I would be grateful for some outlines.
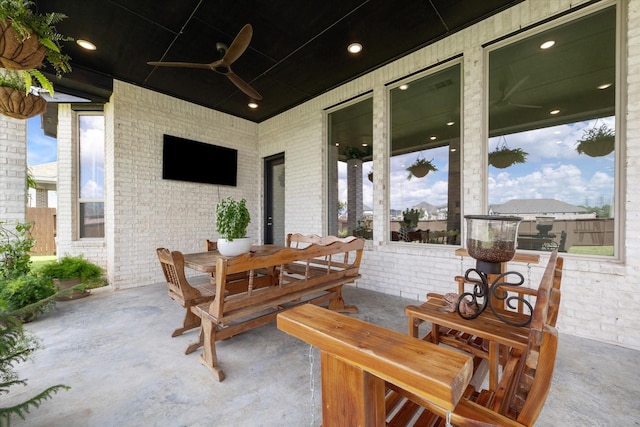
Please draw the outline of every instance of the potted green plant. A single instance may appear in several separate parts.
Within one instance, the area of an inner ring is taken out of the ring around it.
[[[36,69],[19,71],[0,69],[0,114],[17,119],[26,119],[42,113],[46,110],[46,103],[45,99],[41,97],[37,91],[32,90],[32,85],[34,78],[39,84],[43,91],[53,94],[53,86],[45,76]]]
[[[69,57],[61,52],[61,42],[73,40],[71,38],[63,36],[56,31],[55,25],[67,17],[63,14],[54,12],[45,14],[38,14],[33,12],[34,3],[29,0],[0,0],[0,63],[4,69],[21,70],[33,69],[41,67],[45,58],[54,68],[57,75],[70,71]]]
[[[88,289],[101,286],[105,284],[101,279],[103,275],[103,269],[97,265],[87,260],[82,256],[71,256],[67,255],[59,260],[43,266],[39,271],[40,275],[51,278],[57,287],[60,294],[56,299],[62,301],[81,298],[89,295],[90,293]]]
[[[488,155],[488,160],[489,164],[497,168],[502,169],[517,163],[525,163],[528,153],[519,148],[511,149],[504,143],[502,146],[498,147]]]
[[[422,209],[410,208],[412,209],[407,209],[403,212],[403,216],[402,227],[408,231],[412,231],[416,228],[418,223],[424,212]]]
[[[19,119],[26,119],[42,113],[46,110],[46,101],[39,95],[41,91],[54,95],[53,85],[37,68],[42,67],[45,57],[54,69],[58,78],[63,73],[70,71],[69,57],[61,52],[60,42],[72,40],[57,33],[54,25],[66,17],[59,13],[37,14],[32,12],[33,1],[27,0],[0,0],[0,64],[2,68],[0,75],[0,114]]]
[[[430,161],[420,157],[418,157],[413,164],[406,169],[409,173],[407,179],[409,180],[413,177],[421,178],[427,175],[429,172],[438,170],[436,166],[432,163],[433,159]]]
[[[251,245],[251,240],[246,236],[247,232],[247,228],[251,220],[249,212],[246,206],[246,200],[244,199],[237,201],[230,197],[219,201],[216,206],[216,230],[220,236],[217,241],[218,250],[222,255],[229,256],[235,256],[249,252]]]
[[[576,151],[580,154],[585,154],[592,157],[598,157],[607,155],[614,150],[615,138],[615,134],[614,130],[609,128],[605,123],[601,126],[585,130],[581,139],[577,141]]]

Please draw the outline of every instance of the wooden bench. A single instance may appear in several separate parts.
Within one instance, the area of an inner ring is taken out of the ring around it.
[[[384,426],[387,415],[385,411],[385,384],[391,383],[447,410],[453,409],[461,399],[472,374],[472,361],[470,357],[457,351],[419,340],[389,329],[313,306],[308,305],[298,307],[278,315],[277,323],[279,329],[321,349],[322,389],[322,425],[326,427],[337,426]]]
[[[409,334],[419,338],[419,326],[423,321],[431,322],[431,331],[421,338],[437,344],[442,343],[463,350],[476,357],[476,371],[483,360],[488,361],[489,377],[489,390],[498,389],[498,376],[500,367],[505,368],[511,348],[522,352],[526,349],[532,328],[541,329],[544,323],[554,327],[557,319],[560,300],[560,290],[563,262],[563,258],[558,256],[557,250],[552,252],[539,286],[537,290],[519,287],[503,286],[499,288],[512,293],[536,297],[529,324],[518,326],[506,324],[490,310],[486,310],[476,318],[464,319],[456,312],[445,312],[445,302],[441,294],[428,294],[426,302],[418,306],[410,305],[405,308],[405,312],[409,317]],[[516,310],[512,311],[501,308],[498,311],[501,316],[515,323],[521,323],[529,317]],[[479,371],[479,376],[483,377],[483,372]]]
[[[342,285],[354,282],[360,276],[359,269],[365,240],[349,237],[326,244],[312,244],[302,249],[284,248],[266,253],[251,253],[230,258],[222,257],[218,259],[215,267],[216,297],[211,303],[203,304],[190,308],[201,320],[201,331],[198,342],[189,346],[190,352],[204,346],[201,362],[208,367],[219,381],[224,380],[224,373],[218,364],[215,343],[219,341],[273,321],[278,313],[297,305],[308,303],[317,304],[328,303],[328,308],[337,311],[356,312],[356,307],[346,306],[342,297]],[[228,293],[229,278],[245,272],[248,276],[240,281],[245,284],[239,288],[237,279],[233,283],[234,289],[245,289],[241,292],[232,294]],[[255,287],[254,282],[260,280],[263,285],[265,277],[269,280],[270,286]]]

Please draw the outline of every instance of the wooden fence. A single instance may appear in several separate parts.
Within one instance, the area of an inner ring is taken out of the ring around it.
[[[56,249],[55,239],[56,235],[56,208],[28,207],[26,211],[26,221],[34,224],[30,234],[35,240],[35,244],[30,254],[33,255],[56,255]]]

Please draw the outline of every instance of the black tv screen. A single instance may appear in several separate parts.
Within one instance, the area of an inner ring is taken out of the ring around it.
[[[237,186],[237,150],[190,140],[165,134],[163,141],[163,161],[162,178],[165,179],[230,186]]]

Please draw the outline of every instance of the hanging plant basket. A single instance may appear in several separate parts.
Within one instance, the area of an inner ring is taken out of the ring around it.
[[[585,131],[582,138],[577,141],[576,151],[580,154],[585,154],[591,157],[599,157],[608,155],[615,149],[615,131],[609,128],[604,124],[598,128],[592,128]]]
[[[38,36],[34,34],[22,41],[14,29],[10,21],[4,20],[0,20],[0,63],[3,68],[14,70],[23,70],[41,67],[47,50],[45,46],[41,44]]]
[[[415,162],[410,166],[406,169],[409,173],[407,179],[411,179],[412,177],[421,178],[425,177],[429,172],[438,170],[437,167],[433,165],[432,161],[428,161],[422,158],[417,158]]]
[[[0,86],[0,114],[17,119],[26,119],[43,113],[46,109],[46,102],[42,97],[31,94],[26,94],[24,91],[4,86]]]
[[[528,153],[520,148],[511,149],[506,144],[506,140],[503,140],[502,145],[498,146],[495,150],[489,153],[488,158],[488,163],[496,168],[503,169],[517,163],[525,163]]]

